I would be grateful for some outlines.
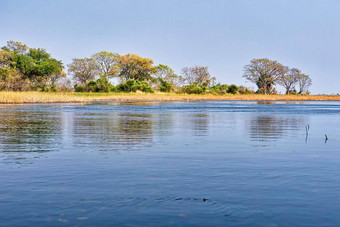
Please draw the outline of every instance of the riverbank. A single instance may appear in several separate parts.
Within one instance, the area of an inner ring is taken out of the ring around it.
[[[304,96],[300,95],[262,95],[258,94],[242,95],[239,94],[235,95],[230,94],[220,95],[215,95],[207,94],[203,95],[164,93],[152,93],[154,94],[146,93],[81,93],[69,92],[65,93],[59,92],[54,93],[38,92],[0,92],[0,104],[12,104],[35,103],[81,103],[95,101],[104,101],[127,102],[159,101],[178,101],[221,100],[232,100],[239,101],[237,100],[248,101],[340,101],[340,95],[308,95]]]

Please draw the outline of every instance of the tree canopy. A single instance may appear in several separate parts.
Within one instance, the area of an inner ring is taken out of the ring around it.
[[[85,85],[87,81],[94,80],[96,75],[98,72],[97,65],[96,67],[96,62],[91,58],[72,58],[72,63],[68,65],[68,72],[73,76],[74,80],[82,85]]]
[[[73,80],[71,81],[65,72],[62,61],[53,58],[49,52],[42,48],[30,48],[25,44],[14,41],[8,41],[6,46],[2,47],[0,51],[0,90],[13,90],[17,91],[28,90],[55,91],[57,85],[62,90],[71,90],[74,84],[74,90],[79,91],[105,92],[116,91],[124,91],[131,92],[135,91],[152,92],[156,91],[169,92],[182,92],[199,94],[203,93],[222,94],[228,93],[237,94],[246,94],[255,93],[251,89],[241,86],[215,83],[216,78],[211,76],[207,66],[184,67],[181,71],[181,75],[177,74],[168,65],[162,64],[155,66],[152,59],[130,53],[123,55],[114,52],[102,51],[95,53],[89,57],[79,58],[73,58],[71,63],[67,65],[69,75]],[[286,94],[296,94],[298,89],[298,94],[309,94],[308,90],[312,83],[311,77],[297,68],[291,68],[268,58],[253,59],[244,68],[243,77],[256,84],[258,88],[257,93],[272,94],[277,92],[275,86],[277,84],[283,86]],[[120,80],[118,85],[112,84],[115,78]]]
[[[132,79],[142,81],[150,80],[151,78],[151,74],[155,71],[155,67],[153,65],[153,60],[148,58],[144,58],[139,56],[135,54],[128,54],[120,56],[119,56],[118,60],[118,64],[119,70],[118,76],[126,80]]]
[[[47,86],[52,86],[56,79],[65,76],[63,69],[64,68],[62,62],[51,57],[51,55],[41,48],[30,48],[26,45],[19,42],[9,41],[6,46],[2,48],[0,56],[0,62],[2,81],[1,80],[2,89],[13,89],[17,90],[34,89],[46,89]],[[13,85],[14,77],[18,82],[14,87]]]
[[[119,70],[118,62],[119,58],[119,55],[115,53],[105,51],[101,51],[92,55],[92,58],[94,61],[97,71],[104,80],[115,77],[117,74]]]
[[[258,86],[260,93],[269,94],[271,94],[275,92],[274,85],[278,78],[286,73],[288,69],[284,66],[276,61],[273,61],[266,58],[263,58],[259,59],[255,59],[251,60],[251,63],[245,66],[244,69],[244,73],[243,77],[244,77],[248,80],[254,83]]]

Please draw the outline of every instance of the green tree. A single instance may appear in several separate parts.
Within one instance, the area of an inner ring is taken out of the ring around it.
[[[26,44],[23,44],[19,42],[13,41],[8,41],[7,44],[7,46],[2,49],[5,49],[9,51],[13,52],[17,54],[25,54],[29,48],[28,47]]]
[[[169,83],[173,85],[172,86],[171,90],[175,88],[176,89],[177,89],[185,83],[185,78],[182,76],[176,74],[169,66],[160,64],[161,65],[156,66],[155,69],[155,75],[158,79],[158,81],[160,81],[159,78],[160,78],[164,81]]]
[[[234,84],[230,84],[232,85],[228,86],[227,93],[236,94],[238,93],[239,87],[236,85]]]
[[[155,68],[153,65],[153,60],[146,58],[144,58],[134,54],[125,54],[127,55],[120,56],[118,61],[119,71],[118,76],[126,80],[132,79],[142,81],[147,80],[151,80],[151,74],[153,74],[155,70]]]
[[[68,65],[68,71],[73,77],[76,82],[83,86],[85,86],[87,81],[89,81],[94,80],[96,75],[97,75],[98,71],[95,61],[91,58],[74,58],[73,60],[72,58],[72,63]]]
[[[119,58],[119,55],[115,53],[103,51],[102,51],[92,55],[92,59],[94,60],[96,67],[100,76],[103,80],[107,80],[116,76],[119,70],[118,62]]]
[[[243,77],[257,85],[260,93],[269,94],[271,94],[275,92],[274,86],[280,76],[284,75],[287,71],[287,67],[284,66],[276,61],[273,61],[266,58],[262,58],[260,59],[253,59],[250,64],[246,65],[244,68],[244,73]]]
[[[165,80],[160,77],[158,79],[160,83],[160,91],[165,92],[169,92],[173,90],[173,84]]]
[[[39,88],[43,89],[47,86],[54,84],[55,80],[65,75],[63,71],[63,66],[62,62],[52,58],[50,54],[45,51],[47,50],[40,48],[28,48],[28,46],[19,42],[9,41],[6,47],[2,48],[3,50],[11,53],[12,55],[11,59],[10,66],[15,72],[13,75],[18,79],[17,83],[23,83],[23,80],[29,80],[31,88],[35,89]],[[23,87],[18,85],[19,86],[11,86],[14,90],[14,87]]]

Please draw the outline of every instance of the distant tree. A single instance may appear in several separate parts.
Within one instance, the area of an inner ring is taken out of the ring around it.
[[[255,92],[253,90],[244,86],[240,86],[238,92],[241,94],[252,94]]]
[[[275,92],[274,86],[280,76],[284,75],[287,71],[287,67],[284,66],[276,61],[273,61],[266,58],[261,58],[263,59],[253,59],[250,64],[246,65],[244,68],[244,73],[243,77],[244,77],[248,80],[254,83],[258,86],[260,93],[269,94],[271,94]]]
[[[127,55],[119,56],[118,61],[119,71],[117,75],[125,80],[133,79],[136,80],[143,81],[150,80],[151,78],[151,74],[153,74],[155,70],[155,68],[153,65],[153,60],[146,58],[144,58],[134,54],[125,54]]]
[[[310,77],[308,76],[310,75],[303,74],[299,74],[298,79],[297,77],[297,81],[299,88],[299,94],[304,94],[308,93],[308,90],[311,85],[312,85],[312,81]]]
[[[51,85],[55,79],[59,77],[64,75],[62,62],[52,58],[50,54],[45,51],[47,50],[40,48],[28,48],[28,46],[19,42],[9,41],[6,47],[3,47],[2,50],[11,53],[12,57],[10,62],[8,63],[15,72],[14,74],[18,84],[20,83],[25,84],[29,84],[22,82],[29,80],[31,88],[34,89],[40,89],[44,90],[45,87]],[[22,85],[16,85],[14,86],[10,85],[11,89],[22,89]],[[13,80],[8,77],[7,80],[8,83],[12,83]]]
[[[8,48],[3,48],[0,52],[0,90],[6,90],[21,91],[29,89],[29,85],[30,85],[29,81],[25,75],[24,75],[15,67],[16,63],[13,59],[14,55],[13,51],[12,53]]]
[[[58,78],[55,82],[55,85],[58,90],[64,92],[73,90],[72,89],[72,83],[70,79],[66,76]]]
[[[168,66],[167,65],[159,64],[159,65],[155,67],[155,69],[154,73],[157,78],[159,78],[164,79],[170,75],[171,75],[175,74],[173,70]]]
[[[185,81],[185,78],[176,74],[175,73],[169,66],[160,64],[161,65],[156,66],[155,69],[154,75],[156,76],[157,80],[160,84],[159,85],[160,87],[163,86],[163,88],[160,88],[161,92],[163,90],[167,90],[179,89],[180,86],[184,85]],[[172,89],[168,89],[169,87],[170,85]],[[164,88],[164,86],[168,88],[166,89]]]
[[[160,91],[165,92],[169,92],[173,90],[173,84],[169,82],[164,80],[165,79],[159,78],[158,79],[160,83]]]
[[[209,86],[211,82],[214,78],[211,77],[209,72],[208,71],[208,67],[200,66],[195,66],[193,67],[186,67],[182,69],[182,73],[188,84],[191,84],[196,83],[196,84],[201,86],[204,84],[208,85]]]
[[[13,65],[12,59],[13,57],[13,53],[9,51],[4,50],[0,50],[0,68],[9,67],[12,65]]]
[[[27,54],[28,57],[34,60],[33,72],[30,73],[30,78],[35,85],[39,87],[43,87],[47,85],[54,85],[57,79],[58,79],[67,75],[63,72],[63,66],[62,62],[53,58],[52,59],[50,54],[45,51],[47,50],[40,48],[30,48]]]
[[[234,84],[230,84],[232,85],[228,86],[227,93],[236,94],[238,93],[239,87],[236,85]]]
[[[300,76],[301,72],[300,70],[296,68],[291,68],[293,69],[289,69],[285,74],[279,76],[277,83],[283,86],[286,90],[286,94],[289,94],[291,90],[295,87],[296,82],[298,81],[298,77]]]
[[[45,49],[40,48],[34,49],[36,48],[30,48],[27,54],[27,56],[35,60],[36,61],[40,61],[38,62],[49,60],[51,56],[49,53],[47,53]]]
[[[209,92],[215,94],[223,94],[227,93],[228,89],[229,86],[226,84],[224,84],[218,83],[214,85],[209,88]]]
[[[118,54],[110,52],[102,51],[92,55],[92,59],[94,60],[96,67],[102,79],[106,80],[115,76],[116,76],[119,70],[118,64],[119,56]]]
[[[19,42],[13,41],[8,41],[6,47],[3,47],[3,49],[8,50],[12,52],[15,52],[17,54],[25,54],[29,48],[28,47],[26,44],[23,44]]]
[[[80,85],[85,86],[87,81],[89,81],[94,80],[97,73],[98,72],[97,67],[95,61],[91,58],[74,58],[73,60],[72,58],[72,63],[68,65],[68,71],[73,77]]]

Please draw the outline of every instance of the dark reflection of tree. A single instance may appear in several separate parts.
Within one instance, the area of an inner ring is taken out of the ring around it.
[[[61,117],[59,113],[36,111],[37,112],[19,111],[12,110],[10,111],[2,111],[0,114],[0,149],[4,152],[41,152],[57,150],[59,149],[60,142],[58,142],[61,138]]]
[[[201,114],[193,114],[187,115],[187,118],[189,119],[185,119],[185,122],[190,125],[187,126],[192,130],[195,136],[205,136],[208,134],[209,124],[209,115],[200,113]]]
[[[152,144],[153,124],[152,114],[115,113],[95,113],[91,114],[86,114],[75,116],[73,131],[74,129],[75,143],[78,145],[90,146],[97,149],[106,151],[115,150],[127,150],[136,148],[138,146]]]
[[[153,126],[154,132],[155,134],[161,136],[171,136],[173,133],[174,124],[173,117],[174,117],[173,114],[156,114],[153,116],[154,122]]]
[[[305,118],[301,117],[292,116],[268,115],[260,115],[262,116],[253,117],[247,125],[250,127],[250,139],[258,141],[273,141],[277,140],[285,135],[285,133],[291,130],[295,130],[295,131],[299,130],[304,127],[307,123]]]

